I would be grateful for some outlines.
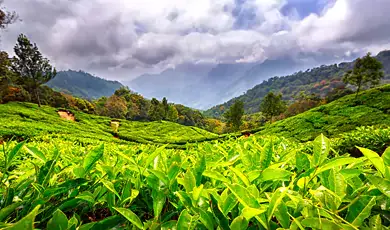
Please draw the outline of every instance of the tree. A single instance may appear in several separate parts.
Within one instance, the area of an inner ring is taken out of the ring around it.
[[[232,126],[233,130],[239,130],[240,127],[242,123],[242,117],[244,114],[244,104],[242,101],[238,100],[234,102],[234,103],[229,109],[228,111],[224,113],[224,117],[226,118],[228,124]]]
[[[156,98],[152,98],[151,103],[151,104],[148,115],[150,120],[155,121],[161,121],[163,118],[163,109],[159,102]]]
[[[18,18],[16,13],[15,12],[11,12],[3,10],[1,7],[2,3],[3,5],[3,0],[0,0],[0,29],[4,29],[5,28],[10,24],[14,23],[17,19]]]
[[[369,84],[372,86],[378,85],[380,81],[384,76],[384,72],[382,71],[383,67],[382,63],[373,57],[372,58],[369,52],[365,57],[359,58],[355,61],[354,68],[346,73],[343,78],[344,83],[350,84],[356,86],[357,88],[355,99],[358,95],[362,86]]]
[[[273,118],[273,117],[279,115],[285,111],[286,110],[286,106],[283,100],[282,99],[282,95],[280,94],[277,95],[272,92],[269,92],[264,98],[260,106],[260,111],[266,115],[270,120],[272,124]]]
[[[166,114],[166,120],[173,122],[176,122],[178,119],[178,112],[175,106],[173,105],[168,105],[168,110]]]
[[[167,120],[167,119],[169,108],[168,102],[166,98],[164,97],[162,100],[163,114],[163,118]]]
[[[23,80],[23,84],[30,93],[36,96],[39,107],[41,106],[39,95],[39,87],[52,79],[56,76],[56,69],[51,66],[48,59],[43,57],[35,43],[33,45],[25,35],[21,34],[18,38],[17,43],[14,49],[16,56],[12,61],[12,67],[15,72],[20,75]]]
[[[107,113],[106,115],[113,118],[124,118],[128,111],[127,109],[127,105],[125,99],[122,98],[115,95],[112,95],[112,96],[108,98],[105,104],[105,112]]]

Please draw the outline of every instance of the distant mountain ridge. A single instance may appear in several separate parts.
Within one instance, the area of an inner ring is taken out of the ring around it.
[[[82,71],[77,71],[70,70],[66,71],[61,71],[57,73],[56,77],[47,83],[46,85],[58,91],[70,94],[74,96],[89,99],[95,99],[99,98],[103,96],[110,96],[118,89],[123,86],[120,82],[103,79]]]
[[[342,82],[342,77],[346,71],[353,68],[353,62],[342,62],[344,63],[329,65],[323,65],[319,67],[308,69],[305,72],[301,71],[291,75],[280,77],[273,77],[265,81],[246,91],[245,93],[226,102],[215,106],[205,111],[204,114],[211,117],[220,117],[236,100],[240,100],[244,102],[245,110],[246,113],[253,113],[258,112],[261,101],[266,94],[271,91],[278,93],[282,93],[285,100],[291,100],[302,91],[309,94],[314,93],[324,96],[333,89],[337,87],[342,87],[346,85]],[[385,77],[382,83],[390,83],[390,49],[379,53],[376,57],[384,66]]]

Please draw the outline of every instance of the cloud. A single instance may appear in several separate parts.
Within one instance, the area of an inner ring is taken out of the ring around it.
[[[113,78],[135,77],[139,73],[156,71],[184,63],[208,62],[212,63],[229,62],[249,62],[262,61],[268,58],[276,59],[286,56],[307,57],[319,55],[341,57],[347,54],[378,50],[387,46],[390,42],[390,2],[386,0],[334,0],[330,1],[318,0],[164,0],[11,0],[5,0],[5,5],[8,9],[17,11],[23,21],[10,26],[8,31],[2,33],[2,48],[11,52],[18,33],[24,33],[37,43],[42,52],[51,59],[59,69],[82,69]]]

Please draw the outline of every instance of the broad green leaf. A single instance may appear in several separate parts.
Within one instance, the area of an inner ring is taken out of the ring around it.
[[[335,158],[327,162],[323,165],[317,169],[315,175],[317,175],[327,170],[338,167],[349,164],[353,163],[357,161],[356,158],[346,157],[343,157],[339,158]]]
[[[227,216],[228,213],[238,204],[238,200],[235,195],[231,193],[226,198],[226,199],[221,206],[221,210],[224,215]]]
[[[248,222],[247,219],[242,216],[239,216],[235,218],[232,222],[230,226],[230,229],[235,230],[246,230],[248,226]]]
[[[137,215],[132,212],[131,210],[124,208],[114,207],[114,209],[129,221],[135,226],[140,229],[143,229],[143,225],[142,222]]]
[[[196,185],[199,186],[200,186],[203,172],[206,170],[206,160],[204,154],[200,154],[200,156],[198,156],[198,159],[194,167],[194,175],[196,179]]]
[[[188,194],[186,192],[182,191],[177,191],[179,192],[175,192],[175,195],[179,197],[180,201],[184,204],[183,205],[189,208],[193,207],[192,206],[192,201]]]
[[[0,210],[0,222],[1,222],[6,218],[12,213],[16,210],[15,209],[22,205],[22,202],[19,202],[11,204],[10,205]]]
[[[52,218],[48,221],[47,225],[47,229],[54,230],[66,230],[68,227],[68,220],[66,216],[61,210],[57,209],[54,213]]]
[[[260,206],[255,197],[253,197],[251,193],[245,188],[240,185],[236,184],[226,184],[226,185],[229,189],[236,197],[239,201],[240,203],[246,207],[256,208],[260,208]]]
[[[223,214],[219,208],[218,205],[217,201],[214,196],[215,195],[210,194],[211,202],[211,207],[214,214],[216,218],[217,222],[219,226],[222,230],[230,230],[229,225],[229,223],[227,219]]]
[[[193,222],[193,217],[189,214],[187,210],[186,209],[182,211],[178,219],[177,224],[177,229],[179,230],[183,229],[184,230],[188,229],[192,229],[192,224],[193,226],[192,220]]]
[[[382,222],[380,214],[374,216],[372,216],[369,221],[370,229],[373,230],[382,230]]]
[[[163,191],[159,190],[153,190],[152,193],[153,205],[154,215],[156,218],[159,217],[161,212],[163,208],[165,203],[166,197]]]
[[[246,207],[242,210],[242,214],[240,214],[248,220],[248,221],[254,217],[266,212],[267,210],[268,209],[261,207],[263,208],[254,208]]]
[[[176,162],[173,162],[168,171],[168,174],[167,175],[170,181],[174,179],[175,179],[178,174],[180,170],[180,168]]]
[[[117,192],[113,184],[111,183],[113,182],[103,180],[102,183],[107,189],[115,194],[119,199],[121,198],[119,194]]]
[[[25,142],[21,142],[17,144],[12,150],[8,152],[7,157],[7,167],[9,167],[10,166],[13,159],[23,146],[24,146]],[[9,168],[5,169],[8,170],[8,169]]]
[[[96,222],[90,227],[88,226],[85,228],[89,227],[90,230],[97,230],[108,229],[112,229],[119,225],[123,223],[123,217],[120,215],[115,215],[106,218],[100,221]]]
[[[271,200],[269,204],[267,212],[268,222],[270,222],[274,214],[278,207],[282,202],[284,197],[288,190],[287,188],[280,188],[274,192],[272,196]]]
[[[4,228],[4,230],[33,230],[34,228],[34,222],[35,218],[38,214],[38,213],[40,206],[38,205],[26,216],[24,217],[16,223],[8,227]]]
[[[202,191],[203,191],[203,185],[202,183],[199,187],[195,187],[193,190],[193,195],[192,193],[193,197],[193,199],[196,203],[198,201]]]
[[[390,147],[388,147],[384,152],[382,155],[382,157],[384,164],[388,167],[390,167]]]
[[[339,230],[344,229],[339,225],[334,222],[336,221],[327,220],[329,219],[319,218],[307,218],[303,220],[302,219],[301,224],[305,227],[313,229],[332,230]]]
[[[250,187],[250,183],[248,179],[240,170],[233,167],[228,168],[233,171],[238,178],[244,183],[244,185],[248,187],[249,185]]]
[[[272,140],[268,142],[267,143],[264,148],[264,149],[261,153],[260,161],[261,165],[261,168],[264,169],[268,168],[271,163],[273,156],[273,142]]]
[[[214,225],[213,216],[210,212],[202,210],[203,209],[197,209],[200,214],[200,220],[205,227],[209,230],[213,230],[214,229]]]
[[[362,152],[365,157],[367,157],[378,171],[379,172],[384,176],[386,175],[385,165],[383,160],[378,154],[371,150],[363,148],[358,147],[358,149]]]
[[[292,173],[286,170],[282,169],[274,169],[266,168],[261,174],[260,180],[263,181],[280,180],[284,180],[288,181]]]
[[[203,172],[203,176],[204,176],[214,179],[227,183],[230,183],[230,181],[220,173],[219,172],[206,170],[206,171]]]
[[[145,165],[145,167],[146,169],[162,151],[163,150],[165,149],[167,145],[163,145],[165,146],[162,146],[156,149],[153,153],[149,155],[144,165]]]
[[[104,148],[104,144],[101,144],[101,145],[88,153],[85,157],[83,163],[83,167],[85,171],[85,173],[89,172],[93,167],[96,162],[103,156]]]
[[[96,203],[95,202],[95,201],[94,197],[92,193],[88,191],[86,191],[80,194],[81,195],[76,196],[76,198],[84,200],[91,203],[92,204]]]
[[[372,184],[377,188],[385,195],[390,198],[390,181],[386,179],[374,176],[369,176],[367,177],[371,184]]]
[[[84,168],[80,166],[81,167],[74,167],[73,170],[74,175],[79,178],[83,178],[86,172]]]
[[[282,226],[283,228],[288,229],[290,225],[290,220],[288,210],[286,204],[282,201],[275,212],[276,219],[277,219]]]
[[[347,185],[345,181],[343,176],[337,171],[333,169],[331,169],[328,177],[329,189],[332,191],[342,199],[346,194]]]
[[[361,226],[364,220],[370,216],[372,207],[374,206],[376,202],[376,198],[374,197],[369,196],[365,195],[362,195],[357,201],[350,206],[349,206],[347,214],[346,219],[348,222],[357,227]]]
[[[169,182],[167,177],[166,174],[160,171],[156,170],[148,169],[148,171],[149,171],[153,174],[165,184],[165,185],[169,185]]]
[[[296,159],[296,166],[300,171],[304,170],[308,170],[310,167],[310,162],[306,154],[299,152],[298,152],[295,157]]]
[[[184,176],[183,181],[184,184],[183,185],[187,193],[189,193],[193,191],[193,190],[196,186],[196,180],[194,174],[193,175],[192,170],[188,170]]]
[[[45,156],[41,151],[34,147],[28,147],[26,146],[27,151],[33,156],[38,159],[44,163],[47,161]]]
[[[325,160],[327,158],[330,151],[330,146],[329,139],[322,134],[316,138],[313,142],[313,155],[311,165],[312,169],[313,168],[317,166],[320,166]]]

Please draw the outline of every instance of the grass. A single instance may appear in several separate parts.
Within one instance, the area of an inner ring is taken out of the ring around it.
[[[184,144],[188,142],[195,142],[218,138],[218,135],[206,131],[198,128],[185,126],[170,122],[136,122],[124,120],[120,120],[119,133],[118,131],[119,139],[114,138],[114,132],[110,125],[111,119],[112,118],[87,114],[80,112],[74,112],[76,120],[76,122],[69,121],[60,118],[55,108],[44,106],[40,108],[35,104],[14,102],[0,105],[0,122],[1,126],[0,131],[0,138],[7,139],[15,137],[19,140],[31,139],[34,140],[48,140],[54,138],[65,140],[74,141],[87,144],[99,141],[121,143],[131,142],[144,143],[156,143],[160,144],[175,143]]]
[[[360,94],[357,100],[355,100],[355,95],[350,95],[325,105],[323,105],[298,115],[274,123],[266,126],[258,133],[262,135],[269,134],[276,134],[285,137],[294,139],[303,142],[312,140],[322,133],[330,137],[334,137],[340,134],[351,131],[361,126],[369,126],[376,125],[386,127],[390,127],[390,85],[386,85],[381,87],[365,91]]]

